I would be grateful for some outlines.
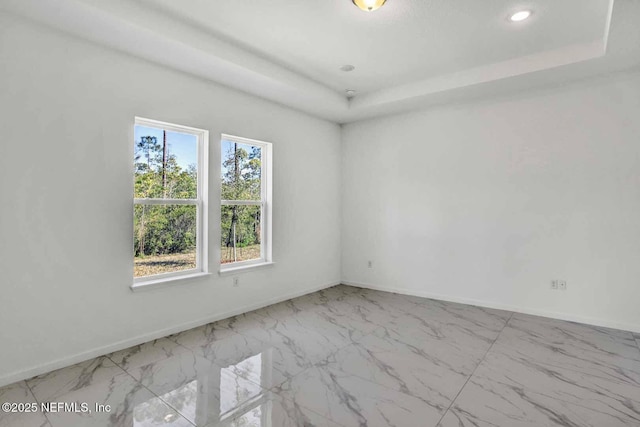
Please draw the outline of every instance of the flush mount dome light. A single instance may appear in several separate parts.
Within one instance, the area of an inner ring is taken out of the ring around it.
[[[364,11],[371,12],[369,11],[374,11],[378,9],[385,4],[386,0],[352,0],[353,3],[359,8]]]
[[[531,16],[532,12],[529,10],[523,10],[515,13],[510,16],[510,21],[514,22],[518,22],[523,21],[527,19]]]
[[[350,72],[354,70],[356,68],[353,65],[347,64],[340,67],[340,70],[344,72]]]

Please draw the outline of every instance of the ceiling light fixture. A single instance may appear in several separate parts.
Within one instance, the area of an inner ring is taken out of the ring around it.
[[[354,4],[359,8],[364,11],[370,12],[378,9],[385,4],[386,0],[352,0],[353,4]]]
[[[347,64],[340,67],[340,70],[344,72],[350,72],[354,70],[356,68],[353,65]]]
[[[345,93],[347,97],[348,98],[352,98],[356,95],[356,91],[351,89],[347,89],[346,91],[345,89]]]
[[[529,10],[525,10],[514,13],[509,17],[510,21],[514,22],[518,22],[523,21],[527,19],[531,16],[532,12]]]

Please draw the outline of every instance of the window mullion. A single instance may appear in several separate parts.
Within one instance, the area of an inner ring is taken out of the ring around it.
[[[258,206],[262,204],[263,202],[259,200],[221,200],[221,204],[224,205],[235,205],[254,206]]]
[[[134,199],[134,204],[139,205],[197,205],[200,201],[197,199],[163,199],[141,198]]]

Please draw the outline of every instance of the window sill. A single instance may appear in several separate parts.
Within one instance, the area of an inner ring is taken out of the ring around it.
[[[136,282],[131,285],[131,290],[134,292],[146,291],[175,285],[184,284],[184,283],[192,280],[206,277],[211,275],[211,273],[198,272],[192,274],[181,276],[157,279],[153,279],[144,281]]]
[[[227,276],[235,274],[243,273],[258,269],[270,267],[276,264],[273,262],[266,262],[262,263],[233,267],[222,269],[218,272],[220,276]]]

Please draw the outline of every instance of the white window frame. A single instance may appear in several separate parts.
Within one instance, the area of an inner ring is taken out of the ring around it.
[[[140,288],[155,284],[160,284],[172,281],[208,274],[209,269],[208,262],[208,206],[209,132],[206,130],[144,118],[135,117],[135,125],[163,129],[168,131],[193,135],[197,138],[197,199],[134,198],[134,205],[192,205],[196,206],[196,268],[192,269],[140,277],[134,277],[132,288]]]
[[[223,140],[248,145],[261,147],[261,201],[237,200],[221,200],[221,206],[230,205],[261,206],[261,255],[260,259],[227,263],[222,264],[222,256],[220,256],[220,273],[272,264],[272,173],[272,143],[258,140],[225,134],[221,134],[221,145]]]

